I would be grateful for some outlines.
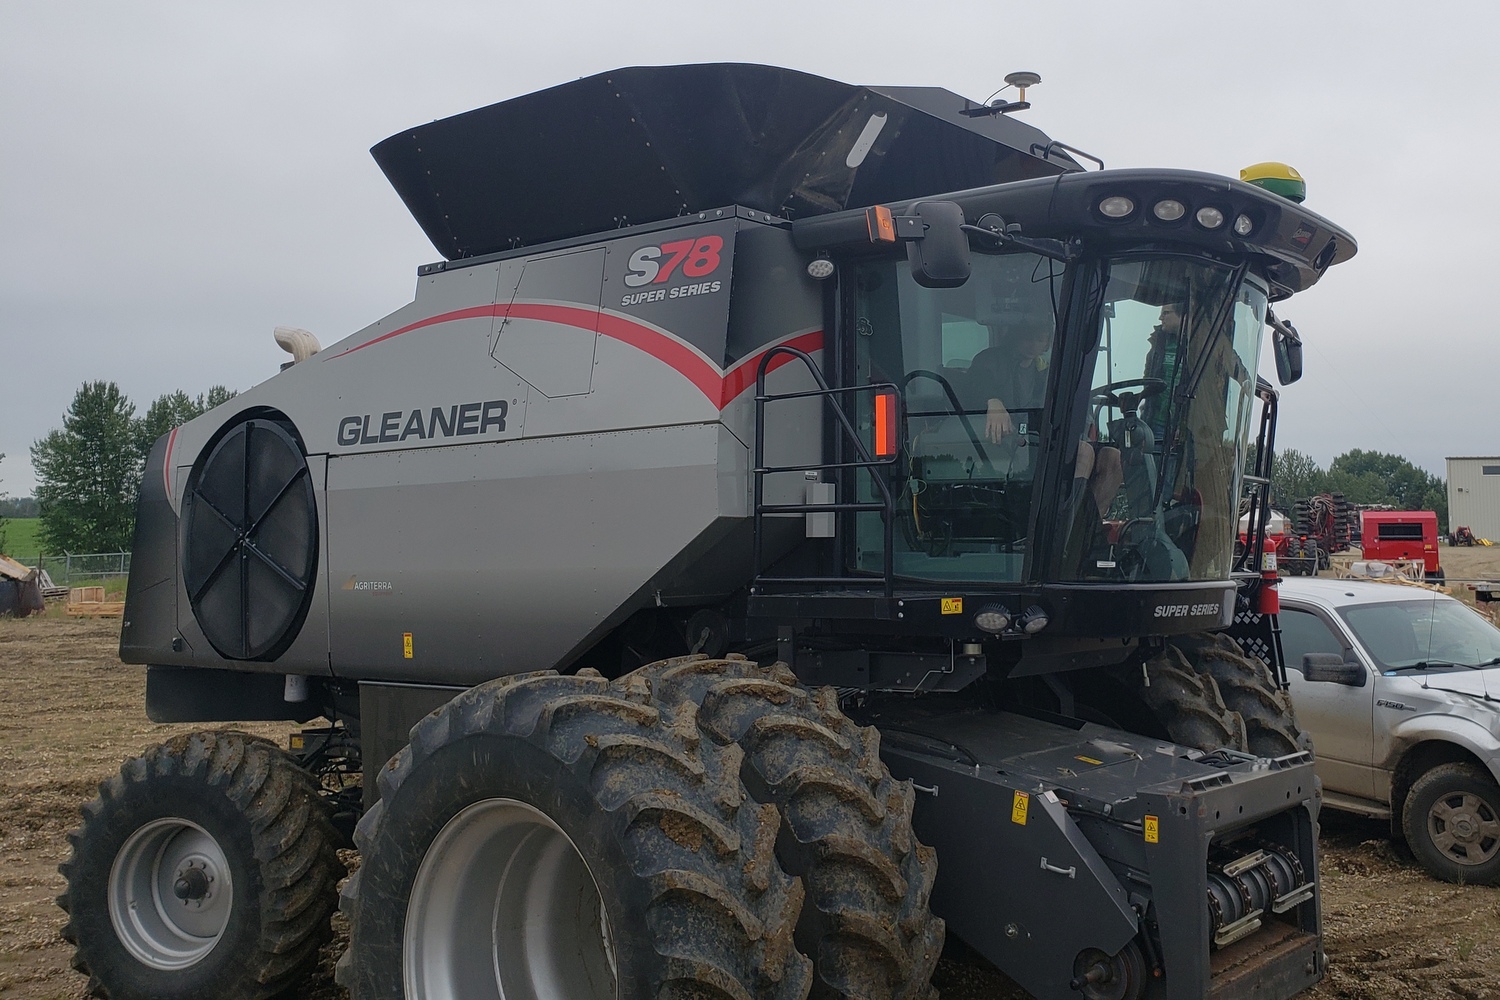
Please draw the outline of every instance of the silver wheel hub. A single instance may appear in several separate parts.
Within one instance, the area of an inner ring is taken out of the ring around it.
[[[1428,815],[1428,831],[1435,846],[1447,857],[1460,864],[1471,865],[1483,864],[1500,854],[1500,815],[1480,796],[1466,792],[1459,792],[1439,798],[1433,805]]]
[[[119,851],[112,866],[107,895],[109,915],[116,934],[133,957],[154,969],[179,970],[200,962],[218,942],[228,924],[233,906],[233,885],[224,851],[209,833],[191,821],[173,817],[152,821],[133,833]]]
[[[617,994],[616,952],[608,917],[592,873],[570,838],[549,816],[525,802],[500,798],[475,803],[454,816],[437,835],[420,864],[407,907],[403,949],[406,996],[411,1000],[613,1000]]]

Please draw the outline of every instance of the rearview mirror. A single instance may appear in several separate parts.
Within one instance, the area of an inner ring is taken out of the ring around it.
[[[1283,386],[1299,381],[1303,373],[1303,346],[1300,339],[1295,341],[1278,336],[1275,340],[1275,356],[1278,379]]]
[[[1303,657],[1302,673],[1307,681],[1334,683],[1350,686],[1361,687],[1365,685],[1367,674],[1362,663],[1355,661],[1345,661],[1341,655],[1333,654],[1307,653]]]
[[[1273,349],[1279,382],[1283,385],[1289,385],[1301,379],[1303,372],[1303,347],[1300,336],[1291,324],[1281,320],[1268,310],[1266,320],[1273,330]]]
[[[932,288],[949,288],[962,286],[970,277],[971,263],[968,236],[964,229],[964,212],[957,203],[945,201],[930,201],[917,203],[912,209],[913,215],[897,220],[898,232],[906,242],[909,262],[913,278],[920,286]],[[913,217],[920,220],[921,234],[905,232]]]

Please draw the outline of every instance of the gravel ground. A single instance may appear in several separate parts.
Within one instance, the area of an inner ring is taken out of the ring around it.
[[[85,981],[69,968],[70,948],[57,936],[64,917],[52,902],[63,887],[55,866],[67,856],[65,833],[76,824],[78,806],[93,795],[97,783],[146,746],[195,727],[154,725],[143,718],[144,671],[117,663],[115,649],[118,622],[61,619],[53,615],[21,621],[0,618],[0,679],[7,694],[0,708],[0,999],[53,1000],[83,997]],[[1446,885],[1429,879],[1385,839],[1386,824],[1330,813],[1324,816],[1323,870],[1326,946],[1332,965],[1326,980],[1307,997],[1352,1000],[1441,997],[1462,1000],[1500,1000],[1500,889]],[[947,1000],[1026,997],[1024,993],[999,974],[945,961],[936,980]],[[343,938],[330,945],[317,975],[300,996],[322,1000],[345,996],[332,980],[333,963]],[[272,724],[244,728],[272,738],[284,738],[288,727]]]

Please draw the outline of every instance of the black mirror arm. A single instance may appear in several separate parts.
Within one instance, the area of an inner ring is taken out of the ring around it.
[[[961,225],[963,231],[990,238],[1002,246],[1010,246],[1030,251],[1057,261],[1068,263],[1078,258],[1082,251],[1082,242],[1076,239],[1064,240],[1025,237],[1020,235],[1021,226],[1017,223],[1006,224],[999,216],[991,214],[981,218],[979,225]]]
[[[1271,326],[1278,336],[1298,345],[1302,343],[1300,335],[1292,324],[1277,317],[1269,307],[1266,313],[1266,323]]]

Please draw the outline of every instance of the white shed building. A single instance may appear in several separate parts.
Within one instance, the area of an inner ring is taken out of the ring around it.
[[[1467,526],[1479,537],[1500,541],[1500,456],[1488,457],[1450,457],[1446,459],[1449,509],[1449,531],[1459,526]]]

